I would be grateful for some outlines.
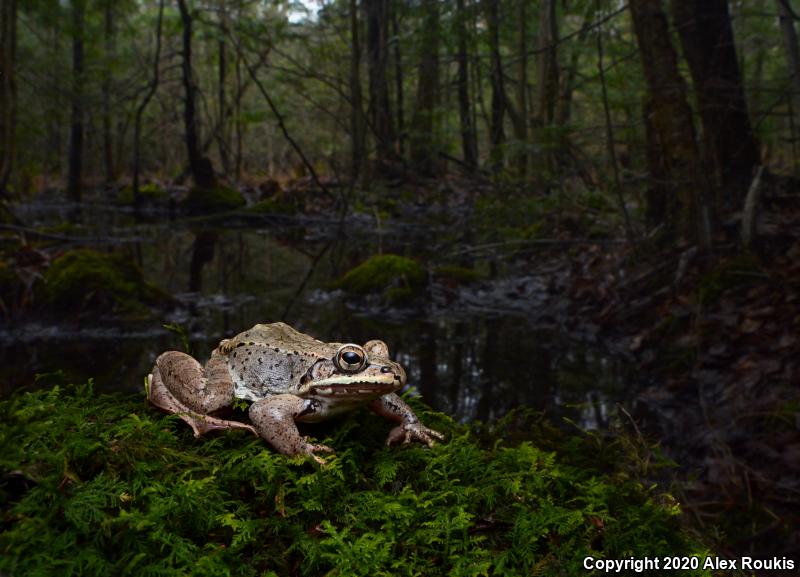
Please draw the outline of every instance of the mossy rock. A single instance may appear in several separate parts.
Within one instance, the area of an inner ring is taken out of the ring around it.
[[[370,294],[385,294],[391,301],[405,300],[417,294],[424,287],[427,277],[424,267],[414,259],[397,255],[387,254],[373,256],[349,271],[338,280],[335,286],[351,294],[363,295]]]
[[[221,212],[233,210],[243,207],[245,204],[245,200],[239,191],[225,187],[219,186],[214,188],[204,188],[196,187],[191,189],[187,197],[182,201],[180,206],[184,209],[192,213],[206,213]]]
[[[149,183],[142,185],[139,189],[140,197],[142,202],[148,204],[153,204],[166,201],[169,197],[169,192],[153,183]],[[126,205],[133,205],[134,201],[133,186],[125,186],[120,192],[117,197],[117,202]]]
[[[98,252],[90,249],[78,249],[66,253],[55,259],[45,272],[38,291],[47,307],[55,311],[90,312],[110,312],[134,316],[147,316],[149,312],[147,305],[157,305],[164,304],[170,299],[165,293],[153,285],[144,281],[140,269],[123,256]]]
[[[176,416],[167,416],[147,406],[142,395],[93,395],[90,386],[22,393],[0,403],[0,435],[5,449],[0,453],[0,573],[11,575],[236,575],[244,577],[266,575],[422,575],[433,577],[448,575],[582,575],[584,557],[615,559],[692,555],[707,556],[707,550],[679,527],[677,502],[618,468],[601,470],[597,465],[604,453],[590,436],[564,436],[557,451],[540,448],[538,443],[510,441],[502,434],[476,433],[409,398],[423,422],[447,434],[447,440],[432,447],[384,447],[383,441],[392,425],[372,413],[362,412],[308,429],[311,435],[337,450],[322,467],[303,457],[288,458],[271,450],[264,442],[242,431],[228,431],[199,439]],[[703,570],[674,575],[711,576]]]

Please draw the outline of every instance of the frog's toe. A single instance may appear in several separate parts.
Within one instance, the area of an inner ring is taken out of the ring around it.
[[[316,444],[306,443],[305,448],[305,453],[311,456],[318,464],[323,465],[327,464],[326,460],[320,457],[315,454],[317,452],[329,454],[334,454],[335,452],[332,448],[322,444]]]
[[[390,433],[387,439],[387,446],[399,442],[405,445],[415,441],[423,443],[430,447],[434,445],[436,440],[444,440],[444,435],[419,423],[412,424],[404,424],[394,428]]]
[[[308,452],[317,452],[315,451],[331,454],[335,453],[334,449],[326,445],[320,444],[309,444],[305,445]]]

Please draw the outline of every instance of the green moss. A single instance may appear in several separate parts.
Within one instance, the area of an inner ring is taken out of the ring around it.
[[[141,186],[139,189],[141,200],[146,203],[153,203],[166,200],[169,196],[169,192],[153,183],[148,183]],[[117,197],[117,201],[121,204],[130,205],[134,204],[134,196],[132,186],[125,186],[120,192]]]
[[[245,201],[241,194],[237,191],[229,188],[220,186],[212,189],[200,188],[196,187],[191,189],[187,198],[182,201],[181,207],[193,213],[204,213],[219,212],[237,209],[245,205]]]
[[[57,388],[18,395],[0,403],[0,472],[4,480],[0,488],[0,573],[12,575],[389,575],[580,575],[584,556],[621,559],[649,556],[705,554],[704,548],[679,529],[676,503],[650,490],[621,470],[600,471],[596,465],[604,453],[587,437],[572,436],[559,441],[559,454],[526,441],[511,443],[486,431],[481,436],[410,399],[424,422],[446,433],[449,439],[431,448],[382,446],[391,424],[373,414],[357,413],[346,419],[308,429],[311,434],[338,450],[325,467],[274,453],[265,443],[239,430],[195,440],[185,423],[147,407],[142,396],[92,395],[90,385],[66,391]]]
[[[404,300],[417,293],[424,285],[427,277],[426,272],[420,263],[411,258],[390,254],[373,256],[349,271],[336,283],[336,287],[340,288],[349,293],[361,295],[373,293],[382,293],[394,300]]]
[[[55,260],[45,272],[38,292],[45,304],[54,310],[111,312],[136,316],[147,316],[148,310],[145,305],[156,305],[164,302],[168,297],[159,289],[143,280],[141,270],[127,259],[119,255],[108,254],[86,249],[78,249],[66,253]]]
[[[715,304],[726,290],[750,285],[762,277],[763,273],[756,257],[750,253],[744,253],[725,259],[720,262],[698,282],[698,302],[704,305]]]

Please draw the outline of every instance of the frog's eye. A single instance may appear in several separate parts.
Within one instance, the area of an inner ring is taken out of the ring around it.
[[[344,372],[357,372],[363,369],[367,362],[367,356],[363,348],[355,344],[343,344],[337,351],[333,360],[336,367]]]

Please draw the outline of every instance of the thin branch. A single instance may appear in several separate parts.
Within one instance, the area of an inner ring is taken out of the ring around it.
[[[325,195],[335,200],[335,196],[330,192],[320,179],[311,163],[307,158],[297,143],[290,135],[287,128],[282,115],[276,106],[274,102],[257,76],[255,71],[251,66],[246,57],[237,38],[236,39],[231,32],[230,36],[239,56],[253,81],[268,104],[275,117],[284,136],[294,150],[298,155],[316,184]]]

